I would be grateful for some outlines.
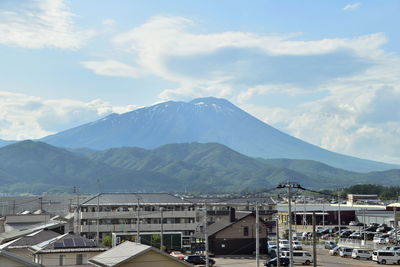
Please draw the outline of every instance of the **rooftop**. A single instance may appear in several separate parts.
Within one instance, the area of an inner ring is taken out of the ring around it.
[[[136,205],[139,200],[140,205],[141,204],[193,204],[193,203],[182,199],[173,195],[166,193],[102,193],[95,196],[82,203],[83,206],[88,205],[98,205],[98,201],[100,205]]]

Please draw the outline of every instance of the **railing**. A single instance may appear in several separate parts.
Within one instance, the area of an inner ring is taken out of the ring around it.
[[[99,232],[128,232],[130,231],[135,232],[137,228],[136,229],[136,224],[115,224],[103,225],[103,224],[98,226]],[[163,231],[195,231],[198,224],[192,223],[181,223],[179,224],[163,224]],[[142,231],[160,231],[162,225],[158,224],[140,224],[139,228],[141,232]],[[81,225],[80,232],[97,232],[97,225]]]
[[[80,219],[98,219],[96,218],[105,219],[116,219],[133,218],[137,218],[137,211],[113,211],[109,212],[80,212]],[[196,211],[163,211],[163,218],[196,218]],[[142,218],[160,218],[161,214],[160,211],[140,211],[138,215]]]

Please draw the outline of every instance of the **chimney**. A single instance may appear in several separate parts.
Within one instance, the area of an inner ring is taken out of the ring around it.
[[[235,222],[236,221],[235,214],[235,209],[231,207],[230,210],[230,222]]]

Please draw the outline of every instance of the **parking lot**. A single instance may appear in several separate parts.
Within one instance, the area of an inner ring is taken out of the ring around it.
[[[318,266],[334,267],[343,266],[355,267],[372,266],[377,266],[379,265],[375,262],[367,260],[354,260],[351,258],[342,258],[338,256],[331,256],[328,254],[328,250],[322,249],[317,249],[317,260]],[[220,257],[215,258],[216,262],[215,267],[235,266],[252,267],[256,267],[256,262],[254,258],[236,258]],[[264,260],[260,261],[260,266],[263,266]],[[295,264],[295,266],[305,266],[300,264]]]

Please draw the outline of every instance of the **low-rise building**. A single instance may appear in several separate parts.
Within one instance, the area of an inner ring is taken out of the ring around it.
[[[84,265],[88,266],[88,259],[107,250],[107,248],[91,240],[78,235],[70,234],[65,234],[60,236],[59,236],[52,239],[30,247],[30,250],[34,257],[34,262],[47,266],[67,266]]]
[[[127,241],[119,245],[88,260],[93,266],[104,267],[112,267],[116,266],[123,267],[182,267],[192,266],[192,265],[184,261],[178,259],[150,246]]]

